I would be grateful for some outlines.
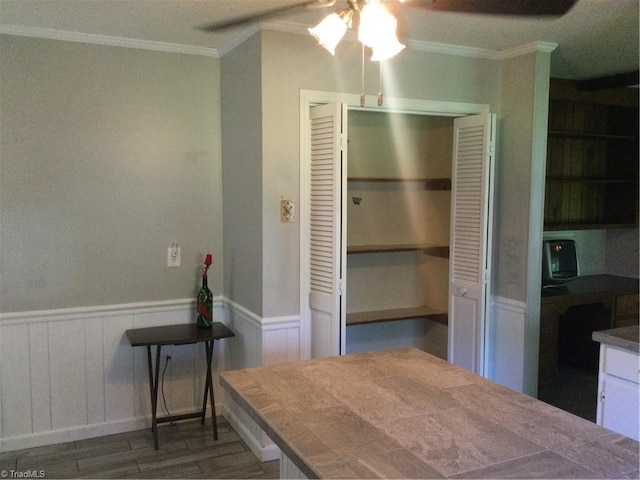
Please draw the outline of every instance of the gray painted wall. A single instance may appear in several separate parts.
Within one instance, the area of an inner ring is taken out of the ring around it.
[[[222,127],[224,251],[224,293],[226,297],[258,315],[263,315],[263,257],[269,252],[263,249],[263,157],[261,51],[259,34],[254,36],[221,58],[222,69],[221,84],[223,93],[221,97]]]
[[[269,31],[263,31],[262,36],[263,118],[263,207],[263,249],[270,254],[264,256],[264,316],[298,315],[299,311],[299,224],[279,224],[279,200],[281,196],[290,197],[299,205],[300,147],[300,118],[299,105],[301,89],[360,94],[360,48],[356,42],[343,41],[339,46],[334,57],[318,46],[314,39],[309,36]],[[383,88],[385,96],[456,102],[485,103],[490,105],[493,111],[499,111],[500,89],[500,62],[488,60],[408,50],[388,62]],[[376,65],[369,62],[365,75],[365,94],[376,94],[379,88],[379,73]]]
[[[4,35],[0,51],[1,77],[0,109],[2,114],[0,173],[0,270],[1,274],[0,311],[6,312],[117,304],[193,297],[197,293],[204,254],[211,252],[216,262],[211,270],[209,284],[216,295],[221,293],[222,218],[219,125],[219,60],[214,58],[11,36]],[[167,268],[167,249],[174,240],[181,246],[182,267]]]

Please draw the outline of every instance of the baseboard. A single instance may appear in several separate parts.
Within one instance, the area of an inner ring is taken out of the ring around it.
[[[98,424],[84,425],[70,428],[34,433],[26,435],[13,437],[6,439],[0,439],[0,452],[4,452],[68,442],[76,441],[103,436],[148,429],[151,437],[151,416],[147,417],[123,419],[115,421]],[[170,413],[177,415],[191,412],[193,410],[182,410]],[[216,403],[216,412],[222,411],[224,405]],[[211,412],[208,408],[206,418],[211,418]]]
[[[222,412],[225,419],[229,424],[243,440],[258,459],[263,462],[280,459],[280,449],[274,443],[270,442],[266,446],[262,444],[262,439],[257,437],[247,426],[245,422],[238,417],[226,401],[224,402]],[[266,435],[260,431],[262,436]]]
[[[133,418],[131,419],[121,420],[95,425],[87,425],[58,430],[41,432],[0,440],[0,451],[4,452],[60,443],[75,441],[90,438],[144,429],[151,425],[143,419]]]

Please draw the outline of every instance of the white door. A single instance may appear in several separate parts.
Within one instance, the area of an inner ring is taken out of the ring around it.
[[[488,295],[492,218],[492,192],[495,120],[495,114],[483,114],[474,116],[457,118],[454,122],[452,193],[449,282],[448,361],[481,375],[485,374],[484,356],[485,342],[485,310],[488,303]]]
[[[346,204],[341,197],[346,190],[346,171],[347,105],[333,103],[310,107],[311,144],[310,149],[310,244],[309,265],[310,281],[309,302],[311,326],[311,358],[342,354],[345,350],[345,328],[346,314],[344,289],[346,272]]]

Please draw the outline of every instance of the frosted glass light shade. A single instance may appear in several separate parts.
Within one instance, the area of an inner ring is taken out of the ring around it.
[[[379,61],[392,57],[406,47],[399,42],[396,35],[397,21],[395,17],[377,0],[370,0],[363,8],[360,14],[360,25],[358,35],[360,41],[365,45],[372,48],[373,52],[372,56],[372,60]]]
[[[319,43],[323,47],[333,55],[335,55],[335,48],[345,34],[347,29],[347,25],[337,13],[332,13],[323,19],[317,26],[308,29],[309,32]]]
[[[371,61],[382,61],[392,57],[396,55],[405,48],[405,45],[401,44],[394,33],[393,35],[389,37],[386,41],[382,41],[375,44],[372,48],[372,54]]]

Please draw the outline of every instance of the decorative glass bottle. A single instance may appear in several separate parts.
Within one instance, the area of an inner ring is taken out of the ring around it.
[[[212,292],[208,289],[207,277],[208,269],[212,262],[212,258],[211,254],[207,254],[202,272],[202,286],[197,296],[197,312],[196,323],[198,328],[211,328],[213,323],[212,314]]]

